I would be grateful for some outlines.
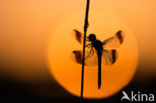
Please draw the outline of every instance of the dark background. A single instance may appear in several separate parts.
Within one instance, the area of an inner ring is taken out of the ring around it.
[[[74,96],[66,91],[53,80],[49,74],[49,81],[34,83],[30,84],[20,83],[17,81],[13,81],[2,78],[0,80],[0,102],[3,103],[11,101],[20,102],[41,102],[43,103],[48,102],[46,103],[55,102],[63,102],[65,101],[69,103],[76,103],[80,102],[80,100],[79,98]],[[136,94],[139,90],[141,93],[152,94],[150,93],[154,94],[156,93],[155,89],[156,85],[155,83],[156,79],[155,77],[150,77],[152,78],[147,80],[145,79],[141,81],[138,81],[137,77],[138,69],[134,77],[128,86],[127,86],[121,90],[121,91],[114,95],[105,99],[84,99],[83,102],[92,103],[116,103],[121,102],[120,100],[122,96],[122,91],[123,89],[126,93],[130,94],[131,91],[134,91]],[[127,103],[128,101],[124,100],[126,101],[121,101]]]

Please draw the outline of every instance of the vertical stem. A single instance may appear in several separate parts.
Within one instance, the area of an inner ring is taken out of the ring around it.
[[[82,102],[83,97],[83,93],[84,79],[84,70],[85,56],[85,50],[86,40],[86,36],[88,25],[88,16],[89,8],[89,4],[90,0],[87,0],[86,13],[85,17],[84,30],[84,34],[83,47],[83,52],[82,65],[82,69],[81,82],[81,95],[80,98]]]

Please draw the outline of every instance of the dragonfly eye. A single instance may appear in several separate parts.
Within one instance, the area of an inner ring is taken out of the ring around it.
[[[95,34],[90,34],[88,38],[89,38],[90,41],[92,41],[96,40],[96,38]]]

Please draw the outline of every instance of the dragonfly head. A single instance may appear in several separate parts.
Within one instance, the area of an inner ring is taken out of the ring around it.
[[[95,34],[91,34],[88,36],[90,42],[91,41],[95,41],[96,39],[96,38]]]

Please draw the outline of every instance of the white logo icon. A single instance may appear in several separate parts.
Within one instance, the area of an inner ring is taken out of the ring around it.
[[[122,95],[121,101],[125,100],[132,101],[154,101],[154,94],[148,94],[142,93],[138,91],[139,92],[135,93],[132,91],[131,90],[131,95],[129,95],[124,91],[122,91],[123,97]]]
[[[123,95],[123,98],[122,96],[121,101],[124,99],[131,101],[129,97],[128,96],[125,91],[122,91]]]

